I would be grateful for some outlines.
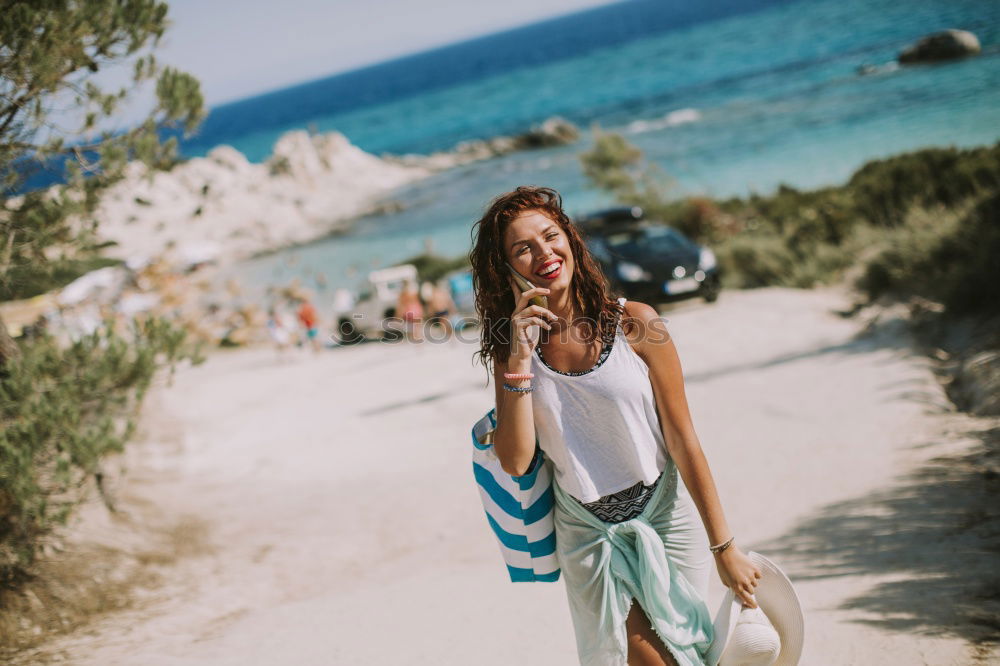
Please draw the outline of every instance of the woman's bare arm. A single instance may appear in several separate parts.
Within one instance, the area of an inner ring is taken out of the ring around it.
[[[675,346],[664,321],[650,305],[634,301],[626,301],[626,314],[635,324],[635,333],[630,333],[632,346],[647,365],[666,446],[699,510],[711,543],[721,543],[731,536],[709,466],[692,423],[684,389],[682,368]]]
[[[721,544],[733,536],[727,523],[710,468],[694,428],[685,394],[683,374],[678,353],[664,321],[655,309],[644,303],[627,301],[625,314],[636,324],[634,334],[630,332],[632,346],[647,365],[666,446],[700,514],[711,544]],[[747,605],[754,606],[751,596],[759,570],[734,544],[715,557],[723,584],[734,589]]]
[[[497,426],[493,438],[493,446],[504,471],[514,476],[520,476],[526,473],[534,456],[536,436],[533,417],[532,402],[530,392],[514,392],[504,389],[502,385],[505,381],[513,386],[530,386],[530,380],[504,380],[503,372],[530,373],[530,361],[517,363],[509,370],[506,362],[495,360],[494,365],[494,376]]]

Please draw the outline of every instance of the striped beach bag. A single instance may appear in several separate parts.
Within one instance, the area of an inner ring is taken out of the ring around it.
[[[478,421],[472,429],[473,451],[473,469],[488,523],[497,539],[512,582],[556,582],[559,578],[560,572],[555,553],[556,540],[553,516],[554,497],[551,464],[544,456],[536,441],[535,459],[527,474],[518,477],[512,476],[503,470],[492,446],[492,439],[496,424],[495,407]]]

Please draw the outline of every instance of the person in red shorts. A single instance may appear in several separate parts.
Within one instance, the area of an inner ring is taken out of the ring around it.
[[[318,352],[322,349],[320,343],[318,336],[318,326],[319,322],[318,313],[315,307],[307,297],[301,299],[297,314],[298,320],[306,331],[307,338],[315,351]]]

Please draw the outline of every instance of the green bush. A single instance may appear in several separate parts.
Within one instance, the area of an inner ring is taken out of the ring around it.
[[[911,206],[929,207],[937,204],[953,207],[970,198],[1000,189],[1000,142],[992,146],[961,150],[956,148],[930,148],[866,163],[851,177],[846,186],[855,199],[855,209],[869,224],[888,226],[902,224]]]
[[[825,284],[829,284],[839,279],[845,269],[852,265],[856,260],[856,256],[840,245],[818,243],[807,255],[795,259],[788,268],[789,275],[786,281],[787,285],[802,288],[811,288]]]
[[[867,264],[856,285],[874,299],[884,294],[900,297],[917,295],[940,302],[951,312],[958,314],[978,313],[991,314],[1000,313],[1000,218],[1000,192],[996,192],[981,201],[965,215],[959,216],[940,210],[914,212],[908,219],[909,223],[891,236],[892,243]]]
[[[66,520],[74,506],[84,497],[88,481],[100,472],[101,460],[109,453],[121,451],[134,432],[136,413],[158,367],[184,360],[201,363],[200,348],[190,349],[185,342],[186,332],[159,318],[133,323],[129,339],[114,332],[111,322],[63,348],[48,334],[21,344],[19,357],[8,360],[0,377],[0,582],[5,587],[17,583],[27,573],[46,534]]]
[[[100,240],[98,212],[102,194],[125,176],[128,163],[141,162],[151,170],[172,168],[178,163],[176,135],[161,141],[164,129],[175,128],[190,136],[207,114],[197,79],[159,62],[153,54],[169,24],[166,3],[156,0],[89,0],[85,2],[4,2],[0,24],[0,118],[0,295],[0,299],[25,298],[54,289],[95,268],[119,262],[97,256],[109,244]],[[88,479],[98,474],[103,455],[120,450],[135,428],[132,418],[160,361],[172,364],[189,353],[182,350],[185,333],[156,318],[134,326],[130,340],[106,328],[63,349],[49,336],[21,342],[12,340],[4,323],[0,320],[0,584],[10,584],[28,570],[44,534],[66,519]],[[101,127],[123,126],[120,113],[143,85],[155,83],[155,93],[143,115],[121,131],[100,131]],[[63,162],[62,185],[20,194],[32,170]],[[127,77],[108,90],[104,69],[125,72]]]
[[[774,235],[755,235],[745,234],[734,238],[716,249],[716,254],[724,286],[732,288],[751,288],[785,284],[794,258],[782,238]]]
[[[947,275],[939,283],[941,298],[948,308],[956,313],[985,312],[992,314],[1000,313],[1000,192],[996,192],[982,201],[962,223],[956,233],[944,238],[931,254],[930,262],[932,266],[947,267]]]

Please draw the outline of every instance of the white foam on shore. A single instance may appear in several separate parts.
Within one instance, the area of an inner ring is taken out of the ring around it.
[[[630,134],[634,134],[660,130],[675,126],[699,121],[702,117],[700,112],[696,109],[692,108],[682,108],[670,112],[658,119],[650,120],[636,120],[629,123],[626,127],[626,132]]]

